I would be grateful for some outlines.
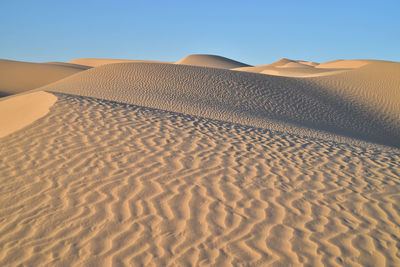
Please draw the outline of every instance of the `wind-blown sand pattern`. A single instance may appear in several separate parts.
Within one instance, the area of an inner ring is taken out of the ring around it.
[[[342,266],[394,266],[399,265],[400,219],[400,153],[384,149],[371,149],[275,132],[229,123],[91,98],[60,94],[56,94],[58,100],[47,115],[26,128],[1,139],[0,160],[0,204],[0,266],[24,264],[31,266],[45,265],[84,266],[129,265],[163,266],[170,265],[261,266],[317,265]]]
[[[400,63],[371,60],[341,60],[321,63],[284,59],[268,65],[251,66],[222,57],[209,55],[192,55],[172,64],[137,60],[81,59],[68,62],[32,63],[1,61],[0,65],[9,75],[0,76],[1,90],[16,95],[0,98],[0,266],[326,266],[400,266]]]

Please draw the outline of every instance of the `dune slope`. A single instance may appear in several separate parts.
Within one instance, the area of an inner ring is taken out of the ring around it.
[[[0,266],[7,266],[296,266],[399,266],[400,184],[400,153],[391,151],[371,149],[273,132],[239,125],[86,97],[56,94],[58,100],[47,115],[26,128],[0,139]]]
[[[0,60],[0,97],[14,94],[30,90],[56,81],[81,71],[88,69],[88,67],[61,64],[57,63],[33,63],[16,61],[6,60]]]
[[[379,98],[374,102],[374,97],[359,101],[356,96],[364,92],[356,78],[361,75],[365,78],[364,83],[373,87],[380,86],[375,92],[377,94],[396,91],[396,78],[391,76],[397,72],[396,67],[390,76],[370,75],[369,69],[352,70],[353,76],[331,75],[327,82],[323,79],[312,78],[308,79],[299,79],[201,67],[150,63],[122,63],[98,67],[70,77],[42,88],[44,90],[94,97],[188,114],[260,127],[313,136],[317,136],[339,140],[341,135],[362,139],[398,147],[400,146],[400,121],[397,108],[399,104],[398,99],[387,96]],[[336,90],[336,85],[340,85],[344,80],[351,89],[353,96],[345,90]],[[396,116],[389,114],[389,110],[394,112]]]

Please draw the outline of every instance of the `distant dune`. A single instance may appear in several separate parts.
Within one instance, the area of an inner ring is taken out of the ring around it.
[[[0,97],[14,94],[30,90],[53,82],[61,79],[89,68],[89,67],[75,65],[63,63],[32,63],[8,60],[0,60]]]
[[[333,61],[325,62],[314,67],[319,68],[328,68],[335,69],[333,68],[352,69],[359,68],[368,64],[371,63],[378,62],[375,60],[335,60]]]
[[[226,69],[230,69],[242,67],[248,67],[249,65],[224,57],[213,55],[190,55],[176,62],[175,64],[198,66],[217,68]]]
[[[314,135],[324,135],[307,129],[321,130],[332,133],[396,146],[400,146],[400,121],[396,114],[400,114],[397,98],[390,97],[397,93],[395,75],[399,65],[392,63],[381,63],[371,64],[372,71],[368,68],[355,70],[346,74],[331,75],[328,79],[299,79],[201,67],[154,63],[123,63],[98,67],[44,87],[40,89],[93,97],[160,109],[249,125],[253,126]],[[376,75],[373,70],[384,68],[392,70],[391,78],[387,80],[384,73]],[[359,76],[363,76],[363,84],[360,88]],[[375,86],[381,86],[377,91]]]
[[[137,60],[117,59],[112,59],[92,58],[83,58],[81,59],[77,59],[69,61],[68,62],[68,63],[75,64],[85,65],[93,67],[103,66],[103,65],[119,63],[139,62],[158,63],[170,63],[168,62],[161,61],[141,60]]]

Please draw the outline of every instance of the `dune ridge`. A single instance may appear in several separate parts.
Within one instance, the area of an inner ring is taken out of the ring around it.
[[[338,74],[329,76],[329,80],[315,78],[301,79],[282,77],[202,67],[152,63],[121,63],[98,67],[70,77],[41,88],[40,90],[53,91],[99,98],[215,119],[310,136],[317,136],[341,141],[344,136],[399,147],[400,138],[399,101],[395,98],[391,98],[390,94],[396,91],[397,78],[392,76],[398,72],[398,64],[388,76],[372,75],[369,68],[353,70],[346,75]],[[360,75],[364,78],[363,86],[368,86],[372,90],[378,85],[381,89],[375,90],[375,95],[363,96],[364,92],[360,87],[358,79]],[[396,63],[379,63],[391,69]],[[345,83],[348,91],[339,89]],[[385,94],[380,97],[374,100],[376,94]],[[361,95],[361,102],[356,98]],[[380,68],[380,65],[371,68]]]
[[[290,135],[229,123],[87,97],[56,93],[57,100],[48,114],[26,128],[0,139],[0,266],[108,266],[112,265],[159,266],[209,265],[218,266],[369,266],[399,266],[400,184],[400,153],[381,149],[368,149],[351,145]]]

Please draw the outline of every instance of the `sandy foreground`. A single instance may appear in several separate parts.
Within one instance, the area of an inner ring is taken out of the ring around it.
[[[174,63],[99,59],[81,59],[66,63],[30,63],[3,61],[0,65],[12,64],[13,75],[18,75],[18,63],[21,67],[20,79],[15,80],[15,76],[0,76],[0,89],[13,95],[0,99],[0,266],[125,266],[209,266],[399,266],[400,260],[400,63],[369,60],[335,61],[322,64],[286,59],[268,65],[252,66],[222,57],[193,55]],[[50,81],[28,73],[41,71],[51,67],[51,73],[63,73]],[[68,76],[64,68],[75,69]]]

